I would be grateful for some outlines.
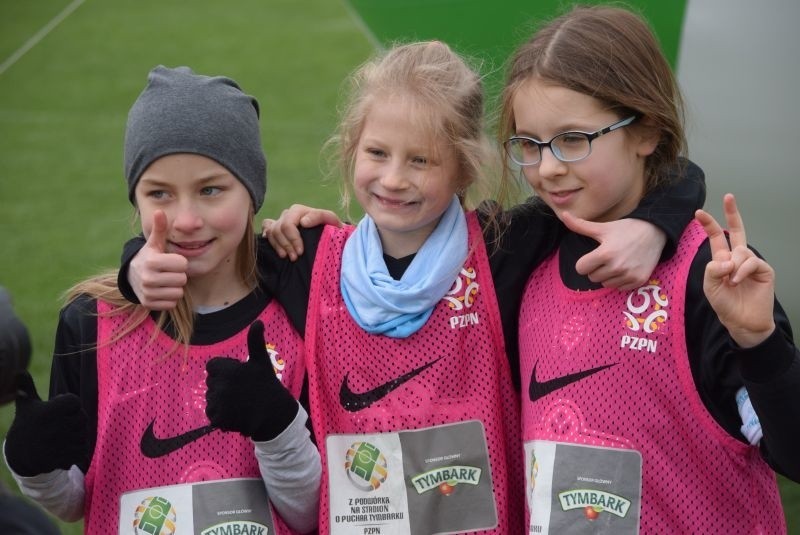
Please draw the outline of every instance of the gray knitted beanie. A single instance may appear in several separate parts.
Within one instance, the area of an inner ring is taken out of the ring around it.
[[[244,94],[236,82],[229,78],[197,75],[187,67],[170,68],[159,66],[150,71],[147,85],[129,111],[124,144],[124,166],[130,200],[134,203],[134,191],[138,180],[151,163],[162,156],[178,153],[192,153],[209,157],[224,166],[244,184],[252,199],[255,211],[259,210],[263,202],[266,188],[266,159],[262,148],[258,121],[259,105],[254,97]]]

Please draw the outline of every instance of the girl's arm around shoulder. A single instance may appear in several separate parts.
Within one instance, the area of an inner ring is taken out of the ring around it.
[[[329,225],[341,228],[343,223],[335,213],[329,210],[321,209],[299,204],[293,204],[290,208],[283,210],[278,219],[264,219],[261,224],[262,234],[270,243],[280,257],[287,257],[293,261],[304,254],[305,238],[300,230]]]
[[[699,166],[687,159],[679,159],[678,163],[668,170],[667,176],[662,184],[642,198],[639,205],[628,217],[642,219],[656,226],[665,233],[667,240],[661,256],[662,260],[667,260],[673,256],[681,236],[686,227],[694,218],[695,211],[703,207],[706,199],[706,188],[704,172]]]
[[[532,272],[539,264],[554,252],[564,231],[564,227],[554,213],[546,204],[536,197],[532,197],[525,202],[504,212],[494,201],[484,201],[476,211],[486,244],[492,276],[502,310],[504,306],[503,300],[507,296],[519,299],[526,283]],[[509,312],[515,315],[518,307],[513,305]]]
[[[703,171],[689,160],[682,160],[670,170],[662,185],[644,196],[634,211],[625,218],[616,222],[594,223],[570,217],[564,221],[572,231],[588,236],[598,243],[597,248],[577,260],[576,269],[592,281],[607,287],[631,289],[643,284],[650,275],[658,260],[671,258],[685,228],[693,218],[695,210],[703,206],[705,199],[705,185]],[[565,232],[564,225],[540,198],[532,197],[527,201],[503,213],[494,203],[484,203],[478,210],[488,248],[496,282],[501,276],[522,277],[525,281],[532,270],[555,250]],[[638,219],[646,223],[633,223]]]
[[[602,223],[581,220],[565,212],[561,217],[563,221],[571,230],[595,240],[599,245],[576,261],[575,266],[578,273],[603,286],[625,290],[630,290],[645,284],[658,262],[672,257],[685,227],[692,221],[696,209],[701,208],[705,200],[705,186],[702,171],[688,160],[681,160],[669,170],[662,183],[643,197],[635,209],[623,219]]]
[[[476,210],[490,258],[504,259],[509,262],[513,260],[528,273],[545,258],[554,252],[564,228],[553,211],[538,197],[532,196],[525,201],[507,210],[503,210],[498,203],[491,201],[483,201]]]
[[[274,246],[270,239],[264,236],[259,236],[257,240],[257,255],[260,280],[265,283],[268,290],[274,293],[279,292],[284,287],[302,282],[309,284],[318,247],[325,225],[319,225],[309,228],[300,227],[296,229],[304,247],[303,253],[293,258],[278,251]]]
[[[259,278],[267,291],[274,296],[284,309],[293,325],[300,335],[304,336],[307,307],[310,294],[311,279],[313,271],[314,262],[324,226],[298,229],[304,245],[304,253],[292,260],[287,256],[282,256],[277,253],[267,238],[259,237],[257,249]]]

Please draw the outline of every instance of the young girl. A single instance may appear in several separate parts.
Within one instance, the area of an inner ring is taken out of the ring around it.
[[[273,251],[264,251],[263,261],[274,268],[275,277],[267,280],[305,335],[312,421],[324,468],[319,529],[335,534],[379,528],[384,533],[490,532],[516,533],[522,524],[522,486],[518,398],[504,344],[504,324],[517,324],[514,315],[501,316],[496,297],[496,284],[517,303],[527,274],[556,241],[558,220],[531,206],[519,207],[510,221],[493,221],[490,215],[463,211],[461,200],[468,188],[483,180],[481,170],[488,148],[483,131],[483,96],[479,77],[443,43],[429,42],[399,46],[363,66],[354,77],[354,93],[342,121],[338,141],[347,182],[367,215],[356,228],[321,227],[304,231],[306,253],[298,263],[284,262]],[[162,289],[176,290],[163,275],[167,258],[146,246],[130,264],[130,279],[143,301],[157,305],[171,299]],[[482,227],[488,232],[508,222],[507,230],[498,237],[524,236],[529,246],[511,255],[501,240],[491,262],[484,245]],[[655,263],[663,241],[645,247]],[[637,237],[648,232],[634,232],[635,223],[624,224]]]
[[[795,422],[800,415],[800,362],[784,312],[774,299],[772,270],[749,249],[732,197],[725,198],[725,211],[731,234],[730,247],[714,219],[704,213],[683,233],[675,256],[659,264],[648,283],[629,293],[600,288],[574,270],[574,262],[587,248],[576,235],[565,235],[557,252],[533,272],[525,291],[520,317],[520,340],[526,489],[529,533],[782,533],[785,526],[773,469],[800,482],[800,439]],[[541,198],[559,217],[574,216],[598,222],[618,220],[631,210],[677,163],[684,144],[680,95],[671,71],[645,21],[624,9],[603,7],[579,7],[546,25],[514,54],[503,96],[503,129],[506,151]]]
[[[16,414],[5,443],[5,458],[23,492],[66,521],[85,518],[85,533],[184,533],[221,531],[285,533],[312,530],[316,525],[320,459],[305,427],[306,415],[293,396],[299,396],[304,374],[302,341],[279,306],[258,285],[252,217],[264,201],[266,166],[259,133],[258,103],[229,78],[200,76],[185,68],[170,69],[160,66],[151,71],[147,85],[129,112],[125,141],[125,167],[129,197],[142,220],[142,230],[151,245],[183,259],[186,293],[175,310],[152,318],[143,307],[127,303],[117,290],[115,273],[94,277],[71,288],[58,326],[48,402],[39,400],[29,375],[20,385]]]

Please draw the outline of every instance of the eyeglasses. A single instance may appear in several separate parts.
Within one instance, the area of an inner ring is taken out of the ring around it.
[[[565,132],[555,136],[549,142],[542,142],[526,136],[512,136],[503,144],[506,152],[513,162],[521,166],[531,166],[541,162],[543,147],[549,147],[553,155],[562,162],[573,162],[581,160],[589,156],[591,152],[591,142],[598,137],[633,123],[640,116],[634,115],[617,122],[607,127],[592,133],[577,131]]]

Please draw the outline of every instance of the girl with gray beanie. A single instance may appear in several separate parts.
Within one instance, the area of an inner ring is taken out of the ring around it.
[[[4,446],[5,459],[22,491],[64,521],[84,519],[85,533],[128,531],[153,533],[202,532],[212,527],[235,533],[304,533],[316,528],[320,470],[320,458],[306,427],[307,413],[298,402],[304,378],[303,343],[282,309],[259,285],[252,218],[263,202],[266,185],[266,162],[260,140],[257,102],[229,78],[197,75],[185,67],[170,69],[159,65],[150,72],[147,85],[130,110],[126,129],[124,165],[128,196],[141,219],[147,246],[165,253],[168,262],[178,263],[186,280],[178,307],[166,312],[151,312],[121,296],[116,271],[89,278],[70,289],[58,324],[52,368],[49,402],[40,400],[29,375],[17,387],[16,413]]]

